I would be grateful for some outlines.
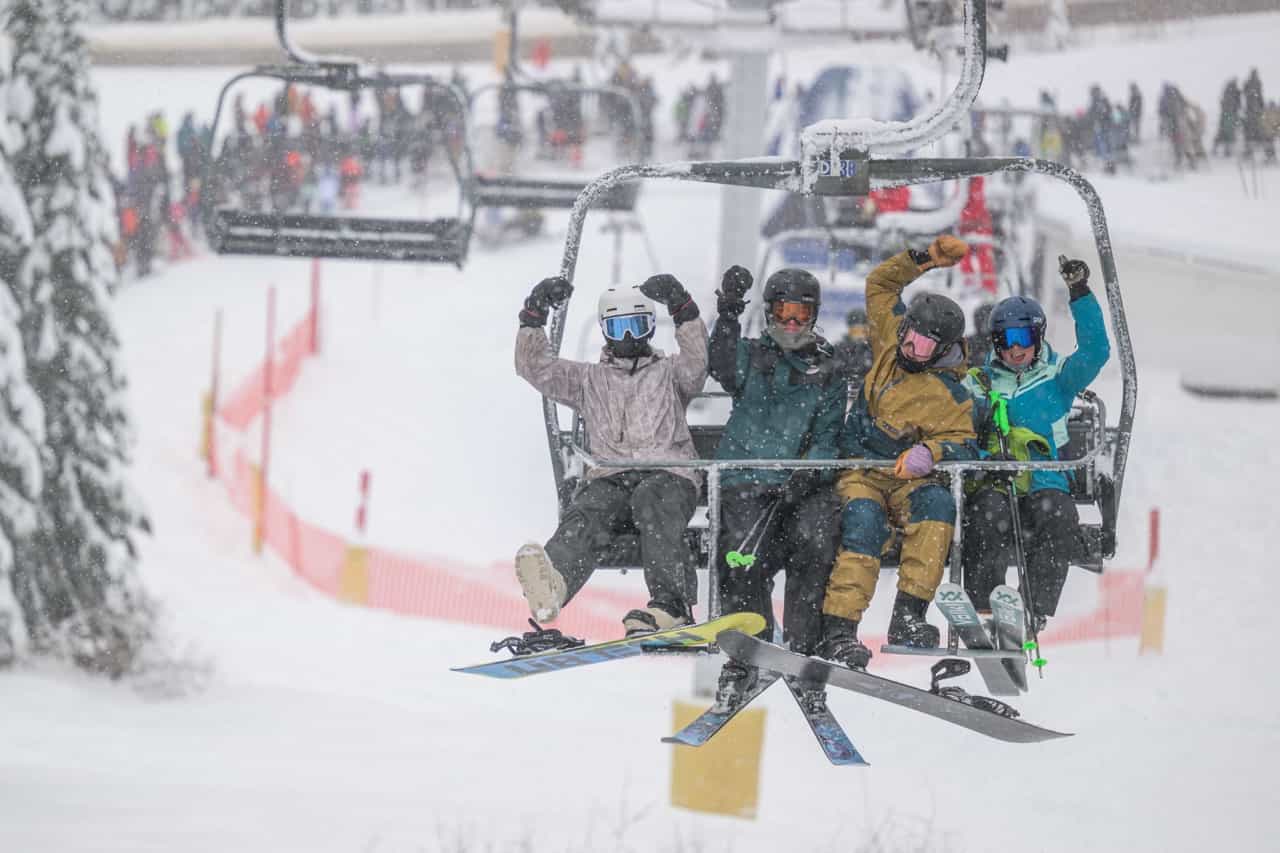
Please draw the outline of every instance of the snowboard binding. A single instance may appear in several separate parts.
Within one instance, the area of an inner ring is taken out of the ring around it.
[[[563,634],[559,629],[544,629],[531,617],[528,621],[534,630],[527,632],[520,636],[511,636],[490,644],[490,651],[495,653],[505,649],[511,652],[513,658],[551,651],[572,649],[584,646],[585,640]]]
[[[957,686],[941,686],[939,682],[966,674],[970,671],[971,665],[969,660],[949,658],[938,661],[931,668],[931,682],[930,693],[1011,719],[1019,717],[1020,713],[1008,704],[990,697],[971,694]]]

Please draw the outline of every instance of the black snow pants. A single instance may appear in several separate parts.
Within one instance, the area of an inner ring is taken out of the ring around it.
[[[721,521],[717,556],[722,612],[756,612],[766,619],[765,639],[772,639],[775,621],[772,604],[774,577],[780,570],[786,573],[784,599],[784,638],[793,650],[811,655],[821,635],[821,608],[840,538],[841,500],[830,486],[821,487],[794,506],[779,505],[754,552],[755,560],[751,566],[729,567],[726,557],[730,551],[740,550],[751,529],[778,498],[780,487],[743,484],[724,487],[721,494]]]
[[[675,614],[691,611],[696,599],[696,574],[692,553],[685,540],[685,531],[696,507],[697,491],[691,480],[663,471],[629,471],[589,481],[575,494],[556,531],[544,547],[552,563],[566,580],[566,604],[587,582],[600,559],[609,553],[618,534],[632,532],[639,533],[640,559],[651,603]]]
[[[1032,604],[1037,615],[1054,616],[1065,583],[1070,561],[1077,553],[1078,544],[1079,518],[1075,503],[1068,493],[1052,489],[1043,489],[1018,498],[1022,537]],[[982,489],[966,502],[963,539],[963,572],[965,590],[978,610],[990,610],[989,596],[995,586],[1005,583],[1008,567],[1015,561],[1008,498],[1006,493],[992,489]]]

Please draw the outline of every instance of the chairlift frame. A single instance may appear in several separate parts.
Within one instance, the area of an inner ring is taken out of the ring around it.
[[[244,254],[295,257],[317,257],[454,264],[460,268],[466,260],[475,212],[469,196],[473,170],[468,131],[468,103],[457,88],[424,73],[373,71],[364,69],[358,60],[344,57],[319,57],[293,45],[287,30],[287,0],[275,0],[276,38],[291,63],[262,65],[233,76],[220,90],[210,137],[211,148],[217,148],[218,131],[228,91],[246,79],[261,78],[346,92],[416,86],[447,94],[456,104],[462,132],[461,164],[450,149],[448,157],[460,190],[457,216],[426,219],[319,215],[302,213],[251,211],[215,207],[219,186],[216,150],[209,151],[203,180],[202,203],[212,214],[206,217],[211,245],[219,254]]]
[[[1122,396],[1117,425],[1108,427],[1104,404],[1092,391],[1083,393],[1077,403],[1092,419],[1084,435],[1085,450],[1077,458],[1035,462],[975,461],[942,462],[937,467],[951,475],[951,488],[957,511],[949,568],[951,581],[960,583],[965,476],[975,472],[1084,471],[1085,492],[1076,499],[1097,504],[1104,515],[1101,525],[1085,525],[1096,562],[1115,553],[1115,524],[1131,444],[1137,397],[1137,370],[1106,218],[1101,201],[1092,184],[1076,171],[1055,162],[1026,158],[952,158],[884,159],[868,157],[866,151],[838,146],[840,131],[828,128],[802,136],[802,159],[763,158],[726,161],[621,166],[599,176],[586,187],[571,210],[560,274],[573,282],[586,214],[597,200],[618,185],[645,179],[662,179],[779,190],[808,195],[848,196],[865,194],[869,188],[887,188],[998,174],[1040,174],[1069,184],[1082,199],[1089,214],[1121,370]],[[572,466],[629,469],[696,469],[706,473],[707,529],[700,538],[707,561],[710,617],[719,616],[718,549],[721,473],[741,469],[865,469],[893,467],[894,460],[837,460],[717,459],[629,461],[594,459],[579,425],[562,431],[556,402],[543,397],[543,419],[561,515],[567,510],[577,478],[568,475]],[[965,0],[966,70],[951,100],[911,128],[893,128],[895,148],[911,148],[930,133],[943,133],[958,104],[967,109],[978,92],[985,55],[985,0]],[[568,307],[567,302],[552,313],[549,340],[555,353],[560,352]],[[948,646],[954,650],[959,638],[949,629]],[[1110,456],[1110,471],[1100,472],[1105,454]],[[978,63],[976,76],[970,63]]]

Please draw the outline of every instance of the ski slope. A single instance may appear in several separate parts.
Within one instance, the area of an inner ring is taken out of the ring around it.
[[[1116,567],[1143,567],[1147,508],[1159,505],[1165,522],[1158,569],[1170,591],[1165,654],[1139,658],[1133,639],[1047,649],[1048,672],[1017,705],[1028,719],[1077,736],[1037,747],[1000,744],[875,700],[833,692],[831,704],[872,768],[829,767],[785,691],[774,689],[759,702],[767,711],[760,812],[755,822],[699,815],[669,807],[671,702],[690,693],[689,661],[640,659],[504,684],[450,673],[448,666],[484,660],[495,631],[344,606],[305,586],[274,555],[253,555],[248,524],[198,461],[200,396],[207,388],[214,311],[223,310],[225,382],[233,383],[262,358],[266,286],[277,285],[282,329],[306,310],[308,262],[203,257],[122,289],[117,307],[139,438],[135,483],[150,504],[156,534],[144,543],[144,581],[165,606],[168,630],[188,660],[209,669],[199,689],[182,698],[158,699],[49,665],[5,676],[0,748],[0,850],[383,851],[562,850],[1274,850],[1269,818],[1280,805],[1271,776],[1280,757],[1279,686],[1259,659],[1272,644],[1266,602],[1275,565],[1279,405],[1205,402],[1179,391],[1180,360],[1201,343],[1196,328],[1241,362],[1275,346],[1280,287],[1274,276],[1248,279],[1250,302],[1234,314],[1196,300],[1197,271],[1118,245],[1118,262],[1140,365],[1140,398]],[[466,269],[325,262],[322,350],[275,413],[274,483],[302,515],[349,534],[359,470],[374,472],[368,539],[390,547],[482,568],[508,559],[520,542],[549,535],[556,517],[536,394],[512,374],[515,315],[530,284],[559,267],[559,222],[548,238],[495,252],[476,251]],[[709,318],[713,303],[717,192],[707,186],[652,183],[639,206],[663,268],[686,282]],[[149,72],[101,70],[104,126],[123,127],[137,110],[130,90],[142,83],[177,106],[211,104],[218,71]],[[565,346],[572,353],[610,268],[609,242],[590,219]],[[1239,203],[1229,229],[1280,227],[1278,206]],[[1144,186],[1132,181],[1106,200],[1113,217],[1141,219]],[[1095,579],[1073,573],[1063,611],[1084,612],[1094,605]],[[626,282],[654,273],[634,240],[622,259]],[[1181,68],[1176,41],[1145,56],[1146,68]],[[887,576],[867,624],[886,624],[892,581]],[[924,666],[907,662],[887,674],[924,684]],[[641,597],[638,577],[601,579]],[[1070,331],[1054,316],[1050,339],[1069,347]],[[1113,402],[1118,389],[1113,372],[1098,387]],[[1196,183],[1186,183],[1186,206],[1196,203]]]

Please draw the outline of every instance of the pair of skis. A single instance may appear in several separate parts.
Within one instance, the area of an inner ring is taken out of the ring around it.
[[[993,629],[990,633],[961,585],[943,582],[938,588],[935,600],[939,610],[949,622],[975,661],[988,690],[995,696],[1015,696],[1028,689],[1026,666],[1025,613],[1022,598],[1017,591],[1005,585],[997,586],[991,594]],[[964,655],[963,651],[938,650],[939,652]],[[897,652],[898,647],[887,647],[884,651]],[[1035,663],[1040,666],[1043,662],[1037,659]]]
[[[694,747],[703,746],[724,728],[737,714],[779,680],[783,680],[827,758],[834,765],[868,765],[839,722],[825,705],[825,691],[822,684],[805,683],[797,677],[770,670],[760,671],[756,686],[741,697],[738,702],[725,709],[714,705],[685,727],[671,736],[663,738],[663,742]]]

